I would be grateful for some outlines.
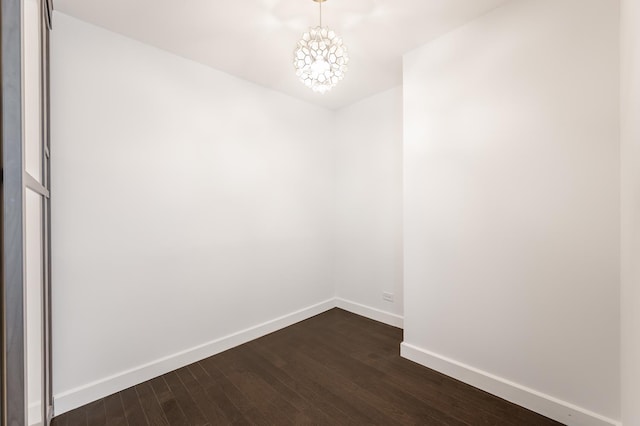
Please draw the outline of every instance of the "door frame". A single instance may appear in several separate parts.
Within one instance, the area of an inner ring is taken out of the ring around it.
[[[1,408],[0,425],[21,426],[28,424],[26,323],[25,240],[25,192],[27,188],[42,196],[42,265],[43,269],[42,294],[42,414],[43,424],[49,426],[53,414],[51,340],[51,260],[50,181],[49,40],[53,7],[52,0],[37,0],[40,8],[39,18],[40,36],[40,102],[42,179],[40,183],[26,172],[24,163],[23,100],[22,0],[0,0],[0,19],[1,23],[0,40],[0,159],[2,183],[0,190],[0,224],[2,231],[0,242],[0,305],[1,309],[0,322],[1,343],[0,358],[0,398]]]
[[[1,86],[2,190],[2,301],[2,425],[18,426],[25,425],[27,420],[25,322],[24,241],[24,208],[23,155],[22,58],[22,16],[20,0],[0,0],[0,15],[1,25],[0,40],[1,44],[0,75]]]

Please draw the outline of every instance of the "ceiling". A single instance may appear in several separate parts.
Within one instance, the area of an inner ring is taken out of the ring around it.
[[[331,109],[337,109],[381,91],[401,84],[403,54],[511,0],[327,0],[323,5],[323,25],[331,27],[342,37],[350,55],[349,70],[344,79],[330,92],[322,95],[311,91],[298,80],[292,65],[293,51],[299,38],[308,27],[318,25],[318,3],[307,0],[53,0],[56,10],[104,28],[261,85]]]

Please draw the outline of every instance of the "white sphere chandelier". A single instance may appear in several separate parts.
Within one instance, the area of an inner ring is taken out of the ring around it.
[[[326,27],[322,27],[322,3],[327,0],[312,0],[320,4],[320,22],[318,27],[311,28],[303,34],[302,38],[298,43],[294,55],[293,63],[298,77],[304,84],[315,92],[323,94],[330,90],[344,77],[349,59],[347,48],[343,45],[342,40],[335,32]]]

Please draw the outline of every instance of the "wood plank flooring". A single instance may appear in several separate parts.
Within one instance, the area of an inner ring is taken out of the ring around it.
[[[399,357],[399,348],[403,331],[335,308],[320,315],[254,341],[156,378],[57,417],[53,420],[53,426],[146,425],[356,425],[367,424],[390,425],[469,425],[542,426],[560,424],[549,419]]]

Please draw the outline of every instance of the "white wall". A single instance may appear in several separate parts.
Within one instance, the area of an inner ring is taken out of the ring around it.
[[[570,424],[608,424],[620,418],[619,363],[619,107],[618,4],[609,0],[521,0],[512,2],[435,41],[407,54],[404,59],[404,178],[405,337],[402,354]]]
[[[621,7],[621,72],[622,130],[621,134],[622,176],[622,286],[621,290],[622,312],[622,419],[625,426],[640,425],[640,348],[640,162],[640,3],[636,0],[621,0]]]
[[[397,87],[365,99],[337,112],[336,182],[336,268],[335,272],[336,296],[342,299],[343,307],[398,326],[402,324],[403,304],[402,279],[402,87]],[[393,302],[383,301],[383,291],[394,295]]]
[[[320,109],[58,14],[53,42],[54,322],[54,381],[57,413],[169,369],[238,340],[244,329],[282,318],[297,318],[330,306],[335,291],[340,306],[399,325],[405,299],[407,318],[403,354],[453,375],[465,370],[479,374],[461,377],[472,383],[485,372],[494,376],[474,383],[498,394],[491,381],[511,380],[505,387],[552,399],[562,408],[552,412],[568,423],[619,417],[618,354],[618,258],[617,7],[607,0],[518,0],[412,53],[405,57],[405,235],[407,295],[402,297],[402,89],[394,88],[333,113]],[[635,424],[637,385],[637,375],[623,382],[626,424]],[[622,364],[628,374],[637,373],[637,339]],[[626,343],[638,329],[638,317],[627,316]],[[628,57],[637,50],[627,25]],[[627,283],[636,283],[630,261],[626,269]],[[627,141],[637,141],[638,129],[629,127]],[[382,301],[382,292],[394,292],[395,303]],[[544,403],[530,407],[542,412],[550,408]],[[622,248],[638,253],[635,242]],[[626,313],[637,310],[630,301]]]
[[[218,339],[333,298],[333,204],[334,198],[332,113],[56,13],[52,48],[53,232],[54,390],[57,414],[220,349]],[[322,304],[307,312],[316,312],[330,305]],[[239,343],[234,335],[227,342]]]

